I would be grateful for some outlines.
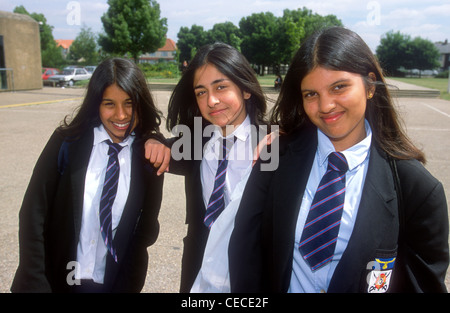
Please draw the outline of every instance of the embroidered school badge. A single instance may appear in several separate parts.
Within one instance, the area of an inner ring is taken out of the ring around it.
[[[392,257],[393,258],[376,258],[374,262],[371,262],[372,266],[372,270],[369,274],[368,281],[369,284],[368,289],[368,293],[385,293],[389,288],[391,278],[396,258]]]

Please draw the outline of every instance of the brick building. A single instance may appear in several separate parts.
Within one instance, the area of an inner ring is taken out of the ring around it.
[[[177,47],[175,42],[171,39],[166,38],[166,42],[165,45],[157,50],[156,52],[152,53],[148,53],[141,55],[139,59],[139,63],[149,63],[153,64],[158,62],[159,61],[173,62],[177,62],[176,55],[177,51]]]

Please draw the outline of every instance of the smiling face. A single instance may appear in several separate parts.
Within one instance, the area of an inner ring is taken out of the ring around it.
[[[130,126],[133,110],[132,101],[128,94],[115,84],[114,84],[107,87],[104,92],[102,101],[100,105],[99,112],[101,121],[114,143],[122,142],[125,138],[126,131]],[[137,124],[138,117],[136,115],[130,130],[130,134],[133,131]]]
[[[206,64],[196,70],[194,77],[194,89],[199,109],[202,115],[206,120],[215,125],[220,126],[224,135],[227,126],[232,125],[236,127],[242,123],[246,117],[245,100],[250,98],[251,94],[241,91],[239,87],[226,76],[219,71],[214,65]]]
[[[342,151],[347,149],[364,139],[366,135],[364,123],[367,99],[373,90],[367,92],[365,84],[361,75],[348,72],[329,70],[319,66],[306,75],[301,83],[301,90],[305,112],[309,118],[322,132],[328,136],[337,151]]]

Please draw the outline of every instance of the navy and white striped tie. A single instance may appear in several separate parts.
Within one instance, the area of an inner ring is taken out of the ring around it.
[[[211,194],[204,219],[204,224],[209,228],[211,228],[213,224],[225,207],[224,195],[224,191],[226,174],[228,163],[228,156],[232,146],[234,144],[235,136],[232,140],[224,138],[222,144],[222,156],[218,162],[218,168],[216,172],[214,185],[212,194]]]
[[[345,156],[341,153],[335,152],[329,155],[327,171],[321,180],[315,195],[304,227],[299,246],[300,251],[304,259],[314,272],[331,261],[333,257],[338,235],[343,210],[345,195],[345,179],[348,166]]]
[[[116,263],[117,261],[117,256],[115,248],[113,247],[112,224],[112,207],[116,196],[119,177],[120,167],[118,159],[118,155],[123,147],[116,143],[112,143],[108,140],[109,150],[108,152],[109,158],[106,170],[105,178],[100,204],[100,209],[99,213],[101,234],[108,251],[110,252]]]

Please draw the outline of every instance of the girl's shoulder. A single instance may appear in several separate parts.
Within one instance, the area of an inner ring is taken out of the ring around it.
[[[399,178],[402,186],[403,192],[408,191],[406,192],[412,195],[415,194],[426,193],[427,194],[433,190],[439,185],[442,185],[440,181],[428,171],[422,163],[415,159],[410,159],[406,160],[398,160],[396,161]]]
[[[422,163],[415,159],[409,159],[405,160],[396,160],[398,170],[400,175],[407,177],[411,176],[412,177],[416,176],[433,178],[435,179],[432,175],[425,167]]]
[[[280,138],[280,154],[284,154],[287,150],[291,150],[295,151],[298,150],[302,150],[306,147],[310,148],[310,146],[317,145],[317,127],[305,126],[304,127],[300,127],[294,130],[289,133],[283,134],[281,131]]]

